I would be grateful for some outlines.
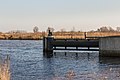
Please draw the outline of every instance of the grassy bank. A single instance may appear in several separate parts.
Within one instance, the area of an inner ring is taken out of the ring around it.
[[[38,32],[36,33],[1,33],[0,35],[0,39],[3,40],[39,40],[43,38],[43,36],[47,36],[47,33],[43,32]],[[59,39],[57,38],[62,39],[66,39],[70,38],[77,39],[75,38],[80,39],[81,39],[85,37],[84,32],[54,32],[53,34],[54,38]],[[86,35],[88,37],[97,37],[112,36],[120,36],[120,32],[87,32]]]

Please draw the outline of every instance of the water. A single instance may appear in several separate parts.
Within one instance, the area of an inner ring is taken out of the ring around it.
[[[72,52],[68,51],[66,56],[65,57],[65,53],[60,51],[58,52],[56,52],[56,56],[53,56],[53,58],[45,58],[43,57],[42,48],[42,41],[28,40],[30,41],[24,40],[11,40],[13,41],[7,40],[1,40],[0,43],[0,56],[1,58],[5,58],[6,54],[10,56],[10,64],[11,80],[120,80],[120,59],[118,58],[99,58],[99,53],[97,52]],[[78,56],[76,57],[75,53],[78,53]]]

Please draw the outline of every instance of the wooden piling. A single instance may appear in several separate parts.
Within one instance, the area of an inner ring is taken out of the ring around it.
[[[52,42],[54,38],[51,36],[47,36],[49,37],[44,37],[43,40],[43,55],[46,57],[52,57],[53,55],[53,45],[50,43]]]
[[[84,32],[84,34],[85,40],[87,38],[86,34],[88,33]]]
[[[46,37],[43,37],[43,55],[45,55],[44,52],[45,54],[46,46]]]

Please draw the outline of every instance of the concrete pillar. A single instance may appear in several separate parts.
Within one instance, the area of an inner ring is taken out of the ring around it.
[[[50,43],[52,42],[54,38],[51,36],[47,36],[49,37],[44,37],[43,40],[43,55],[46,57],[52,57],[53,55],[53,45]]]
[[[100,38],[99,43],[99,55],[102,57],[120,57],[120,37],[119,36],[115,36],[113,37],[106,37]]]

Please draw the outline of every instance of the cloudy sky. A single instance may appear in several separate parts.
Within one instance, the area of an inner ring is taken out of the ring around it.
[[[75,27],[75,30],[78,31],[83,31],[94,30],[102,26],[112,26],[113,28],[118,27],[120,27],[120,0],[0,0],[0,31],[5,32],[13,30],[21,30],[32,31],[32,30],[34,26],[38,26],[40,31],[44,31],[48,28],[46,27],[52,27],[56,29],[54,30],[59,30],[63,28],[67,30],[72,30],[73,27]]]

